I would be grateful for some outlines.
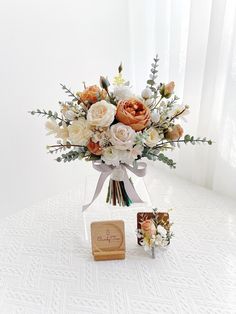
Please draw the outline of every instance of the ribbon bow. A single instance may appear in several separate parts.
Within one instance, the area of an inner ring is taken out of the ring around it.
[[[109,165],[107,165],[99,160],[95,161],[93,161],[93,168],[101,173],[99,178],[97,184],[93,197],[90,203],[87,204],[82,206],[82,211],[85,211],[96,199],[100,193],[104,184],[104,183],[108,176],[113,176],[113,179],[124,182],[125,189],[130,199],[135,203],[143,203],[143,202],[137,193],[134,187],[130,181],[126,170],[127,169],[139,177],[141,177],[145,176],[146,172],[146,166],[147,166],[145,162],[137,162],[135,166],[131,166],[127,164],[121,164],[117,167]]]

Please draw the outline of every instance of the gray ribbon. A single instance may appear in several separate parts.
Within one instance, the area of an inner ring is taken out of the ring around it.
[[[123,177],[122,181],[124,182],[125,189],[130,199],[135,203],[143,203],[143,202],[137,193],[134,187],[130,181],[126,170],[127,169],[136,175],[136,176],[141,177],[145,176],[146,172],[146,166],[147,166],[145,162],[137,162],[135,166],[131,166],[127,164],[122,164],[121,163],[119,167],[111,166],[107,165],[99,160],[95,161],[93,161],[93,168],[101,173],[99,178],[97,184],[93,197],[90,203],[87,204],[82,206],[82,211],[85,211],[96,199],[100,193],[104,184],[104,183],[108,176],[110,176],[114,170],[117,170],[117,168],[123,170]]]

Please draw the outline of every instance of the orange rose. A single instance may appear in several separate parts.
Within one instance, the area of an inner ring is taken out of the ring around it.
[[[118,104],[117,108],[116,119],[126,125],[128,125],[136,131],[139,131],[144,129],[147,125],[150,119],[150,112],[149,108],[144,105],[140,100],[133,98],[129,98],[131,99],[123,100],[119,101]]]
[[[156,234],[156,229],[155,225],[152,220],[148,219],[149,220],[145,220],[141,225],[141,228],[143,232],[146,236],[150,236],[151,238],[151,236]]]
[[[169,130],[165,133],[165,138],[168,140],[176,140],[180,138],[183,134],[183,132],[184,132],[182,127],[178,124],[177,125],[173,125],[175,126]]]
[[[101,90],[98,86],[94,85],[85,89],[83,92],[79,93],[78,94],[82,102],[90,104],[90,105],[95,103],[101,100],[103,100],[105,99],[107,94],[105,90]]]
[[[93,154],[99,156],[101,155],[103,151],[99,144],[97,143],[95,143],[90,139],[89,143],[87,145],[88,150]]]

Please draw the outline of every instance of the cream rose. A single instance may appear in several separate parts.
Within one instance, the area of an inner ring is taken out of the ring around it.
[[[116,149],[124,150],[131,149],[134,143],[135,131],[129,126],[125,125],[122,123],[118,123],[113,125],[112,125],[110,129],[111,138],[110,140]]]
[[[99,127],[106,127],[110,126],[114,119],[114,117],[116,113],[116,107],[113,105],[109,103],[104,100],[100,100],[102,101],[97,102],[91,106],[87,113],[87,119],[88,123],[92,126]]]
[[[89,128],[87,121],[86,122],[85,118],[80,118],[77,120],[73,121],[71,125],[69,127],[68,125],[69,136],[69,140],[70,140],[72,144],[86,146],[92,134],[92,132]]]
[[[145,144],[150,147],[155,147],[153,146],[157,145],[158,141],[162,140],[161,139],[160,136],[158,132],[154,127],[150,127],[150,128],[146,130],[147,136],[146,141],[145,139]]]
[[[103,155],[102,153],[101,159],[108,165],[119,166],[120,162],[120,151],[116,149],[112,146],[109,146],[103,150]]]

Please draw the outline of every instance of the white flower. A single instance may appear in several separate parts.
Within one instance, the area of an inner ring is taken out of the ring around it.
[[[119,159],[121,163],[129,164],[133,164],[133,163],[138,156],[142,154],[143,147],[140,145],[136,145],[130,150],[120,150],[119,153]]]
[[[102,100],[90,106],[90,108],[87,113],[87,119],[88,123],[92,126],[101,127],[108,127],[113,122],[116,111],[116,107],[113,105],[109,103],[104,100]]]
[[[120,151],[116,149],[112,146],[108,146],[110,147],[104,148],[103,152],[103,156],[102,154],[101,158],[107,165],[119,166],[120,162]]]
[[[65,118],[71,121],[73,121],[76,117],[77,116],[75,112],[71,110],[67,110],[66,112],[65,110],[64,116]]]
[[[190,111],[189,112],[189,107],[184,105],[176,105],[172,110],[170,113],[171,116],[173,117],[177,115],[178,115],[178,118],[183,118],[187,115],[188,115]]]
[[[141,97],[142,95],[142,98],[146,99],[144,100],[151,98],[152,94],[152,90],[151,92],[150,88],[145,88],[142,92]]]
[[[153,128],[155,127],[150,127],[150,128],[146,130],[147,137],[145,141],[145,144],[150,147],[154,147],[161,139],[159,134],[157,130],[157,129]]]
[[[87,121],[86,122],[85,118],[80,118],[77,120],[73,121],[71,125],[68,127],[69,133],[69,138],[72,143],[72,144],[86,146],[92,134],[92,132],[89,128]]]
[[[160,115],[156,109],[154,109],[151,113],[151,121],[154,123],[158,123],[160,119]]]
[[[133,144],[134,144],[135,132],[130,126],[125,125],[122,123],[119,123],[112,125],[110,129],[111,138],[110,140],[116,149],[125,150],[132,148]]]
[[[54,134],[56,138],[58,138],[62,139],[64,143],[67,141],[69,135],[68,130],[68,128],[64,122],[62,126],[63,127],[58,126],[55,119],[52,118],[48,120],[45,125],[48,131],[47,135],[49,135]]]
[[[122,85],[124,86],[115,86],[113,91],[113,95],[115,96],[117,100],[124,100],[132,97],[133,96],[133,92],[132,94],[130,87],[126,86]]]

